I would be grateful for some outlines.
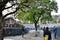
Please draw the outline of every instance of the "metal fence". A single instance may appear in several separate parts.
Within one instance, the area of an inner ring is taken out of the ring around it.
[[[22,33],[22,29],[20,28],[6,28],[2,29],[4,30],[4,36],[10,36],[21,35]],[[25,29],[25,34],[29,32],[27,31],[29,30]]]

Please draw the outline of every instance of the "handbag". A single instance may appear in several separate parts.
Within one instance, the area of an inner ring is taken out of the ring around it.
[[[48,35],[45,35],[44,38],[44,40],[48,40]]]

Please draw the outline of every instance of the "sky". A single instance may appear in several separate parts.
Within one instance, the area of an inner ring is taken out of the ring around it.
[[[56,14],[54,11],[50,14],[53,15],[60,15],[60,0],[56,0],[58,8],[58,12]]]

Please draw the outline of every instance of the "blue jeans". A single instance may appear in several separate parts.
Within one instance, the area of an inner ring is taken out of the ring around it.
[[[22,32],[22,36],[24,39],[24,32]]]
[[[56,38],[56,32],[54,32],[54,38]]]

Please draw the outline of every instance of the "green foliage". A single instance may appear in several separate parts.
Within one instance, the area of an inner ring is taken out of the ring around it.
[[[21,11],[16,12],[18,13],[18,19],[21,20],[24,18],[25,13]]]
[[[60,22],[60,18],[58,22],[59,24]]]
[[[52,20],[51,11],[53,11],[53,10],[57,12],[57,10],[58,8],[57,8],[57,3],[55,1],[50,1],[50,0],[28,0],[28,2],[23,3],[24,5],[21,5],[19,7],[22,7],[19,9],[24,8],[22,10],[24,10],[24,11],[28,10],[26,13],[26,14],[23,14],[23,13],[21,14],[21,11],[19,17],[20,19],[23,18],[24,20],[27,20],[35,24],[35,27],[37,32],[37,28],[38,27],[37,24],[41,20],[42,23],[46,23],[46,21],[49,21]],[[26,8],[25,6],[27,6]],[[26,5],[24,6],[24,5]],[[41,19],[39,20],[39,19]]]
[[[50,1],[50,0],[28,0],[28,2],[27,3],[23,3],[24,5],[26,5],[26,6],[29,5],[29,7],[31,7],[31,9],[28,10],[28,12],[25,14],[22,13],[23,15],[22,16],[23,16],[23,19],[27,20],[32,21],[33,23],[35,23],[39,21],[39,17],[41,19],[41,21],[51,21],[52,20],[51,11],[55,10],[57,12],[57,10],[58,8],[57,8],[57,3],[55,1]],[[27,1],[27,0],[24,0]],[[21,5],[20,5],[21,8]],[[23,0],[22,0],[23,1]],[[23,7],[23,6],[22,7]],[[20,13],[21,14],[21,13]],[[21,15],[20,16],[21,16]],[[20,17],[19,18],[20,18]]]
[[[34,24],[38,19],[38,17],[41,16],[40,10],[35,8],[32,8],[25,16],[26,19],[32,21]]]
[[[47,3],[51,1],[49,0],[42,0]]]
[[[53,23],[57,23],[57,20],[53,19],[52,22]]]

